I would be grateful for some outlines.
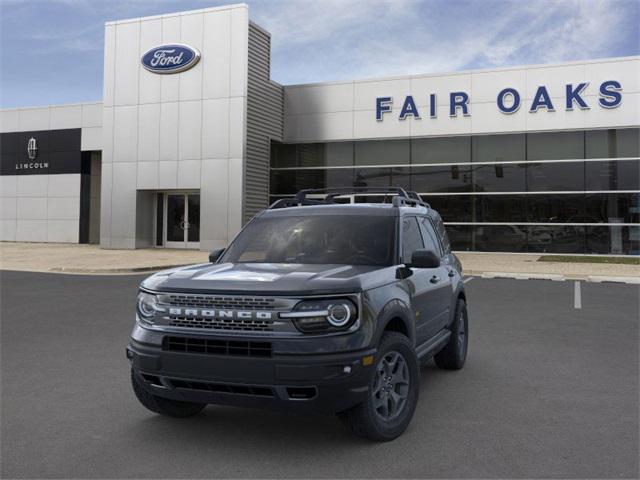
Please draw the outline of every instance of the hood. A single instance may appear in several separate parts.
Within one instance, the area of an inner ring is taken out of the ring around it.
[[[395,279],[395,267],[299,264],[238,263],[225,263],[221,264],[203,264],[184,267],[159,272],[143,281],[141,287],[156,291],[200,293],[286,295],[316,295],[358,292],[386,284]]]

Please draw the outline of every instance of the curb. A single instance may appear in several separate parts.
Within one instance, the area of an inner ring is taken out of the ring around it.
[[[126,268],[98,269],[88,269],[68,267],[55,267],[48,270],[49,272],[58,273],[94,274],[115,274],[138,273],[153,272],[168,269],[176,268],[188,265],[189,264],[174,264],[172,265],[161,265],[140,267]]]
[[[640,277],[628,276],[605,276],[583,275],[570,275],[554,274],[534,273],[500,272],[493,272],[475,271],[464,271],[465,277],[471,276],[489,279],[494,279],[498,278],[524,280],[540,280],[563,281],[584,281],[594,283],[601,283],[605,282],[631,284],[636,284],[640,285]]]

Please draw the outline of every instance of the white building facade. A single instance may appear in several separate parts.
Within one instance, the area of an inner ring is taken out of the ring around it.
[[[640,57],[633,57],[454,73],[304,85],[282,86],[270,80],[270,34],[251,22],[246,4],[224,7],[107,23],[105,27],[104,88],[103,103],[2,110],[0,114],[1,153],[1,240],[98,243],[104,248],[165,247],[211,249],[226,246],[244,223],[274,200],[308,187],[399,186],[420,193],[443,217],[458,250],[638,254],[640,235]],[[352,196],[351,201],[380,201],[380,197]]]

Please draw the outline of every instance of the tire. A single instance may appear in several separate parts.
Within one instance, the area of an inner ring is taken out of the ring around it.
[[[458,370],[464,367],[466,359],[468,347],[468,315],[465,301],[462,299],[458,299],[453,323],[451,327],[451,336],[449,341],[445,347],[438,353],[434,357],[435,362],[438,367],[442,369],[453,370]]]
[[[135,373],[132,368],[131,375],[132,387],[137,398],[144,407],[155,413],[167,416],[176,417],[189,417],[198,414],[205,408],[206,404],[179,401],[167,399],[154,395],[147,391],[140,383]]]
[[[417,403],[419,392],[420,371],[417,358],[413,346],[408,338],[400,333],[392,332],[385,332],[382,337],[376,357],[376,361],[367,392],[367,400],[349,410],[337,414],[348,429],[356,435],[370,440],[383,442],[395,439],[405,431],[413,416]],[[394,374],[385,377],[385,372]],[[397,399],[404,396],[403,400]]]

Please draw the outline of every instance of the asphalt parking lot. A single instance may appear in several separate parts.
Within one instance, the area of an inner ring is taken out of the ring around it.
[[[579,290],[573,282],[473,278],[467,285],[470,320],[470,350],[466,367],[461,372],[441,372],[430,362],[423,367],[420,400],[409,431],[392,443],[374,444],[352,437],[335,418],[210,406],[199,416],[184,420],[156,417],[138,404],[131,391],[124,350],[133,320],[133,310],[139,276],[85,276],[1,271],[1,478],[148,478],[263,477],[541,478],[637,478],[639,437],[639,289],[637,285],[581,283]]]

